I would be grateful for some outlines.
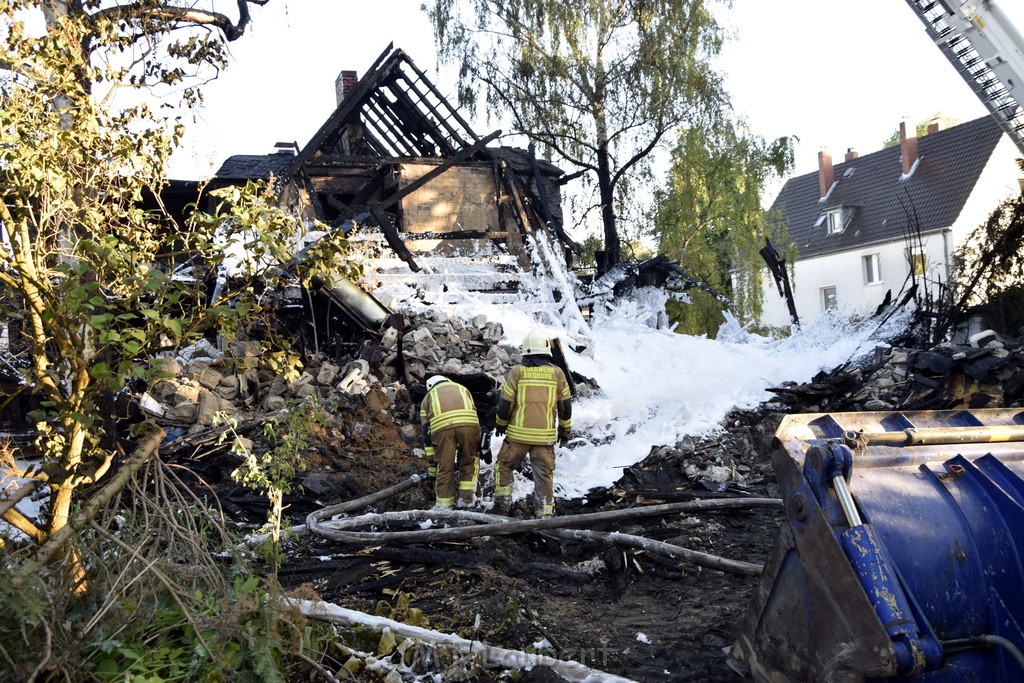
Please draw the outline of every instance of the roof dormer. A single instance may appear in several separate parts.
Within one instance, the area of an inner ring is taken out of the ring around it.
[[[815,223],[815,227],[825,226],[828,234],[839,234],[843,232],[850,223],[853,217],[855,207],[843,205],[835,205],[824,210]]]

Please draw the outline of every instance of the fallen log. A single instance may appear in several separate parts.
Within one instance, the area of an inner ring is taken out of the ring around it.
[[[665,543],[626,534],[602,532],[586,532],[568,528],[684,512],[737,509],[782,508],[782,501],[778,499],[751,498],[747,499],[721,499],[693,501],[578,515],[527,520],[514,520],[491,514],[454,510],[415,510],[364,515],[322,523],[316,517],[324,511],[307,516],[307,525],[312,532],[329,539],[351,544],[380,545],[436,542],[468,539],[474,537],[544,531],[549,535],[575,540],[595,540],[661,553],[705,567],[742,575],[754,576],[760,573],[762,565],[736,561]],[[478,522],[474,525],[410,531],[350,531],[356,527],[385,525],[396,522],[407,522],[416,520]]]
[[[578,682],[587,681],[591,683],[634,683],[629,679],[591,668],[572,660],[565,660],[487,645],[483,643],[381,617],[370,615],[329,603],[288,598],[284,602],[298,609],[307,618],[334,623],[361,625],[380,630],[389,629],[396,635],[436,645],[451,647],[460,653],[479,657],[482,666],[489,668],[512,669],[528,669],[544,665],[570,681]]]

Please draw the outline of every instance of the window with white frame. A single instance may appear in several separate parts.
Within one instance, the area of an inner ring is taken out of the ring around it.
[[[844,227],[843,222],[843,211],[842,206],[827,210],[826,217],[827,226],[829,234],[835,234],[843,232]]]
[[[878,284],[882,282],[882,278],[880,268],[880,254],[879,253],[862,256],[864,280],[865,285]]]
[[[821,295],[822,311],[834,310],[838,307],[837,292],[836,286],[821,287]]]

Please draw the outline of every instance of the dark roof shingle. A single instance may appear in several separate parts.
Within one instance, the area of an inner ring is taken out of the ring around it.
[[[801,258],[834,253],[901,238],[916,224],[926,233],[949,227],[956,221],[1003,133],[995,121],[987,116],[951,128],[920,137],[918,141],[918,164],[908,178],[902,178],[899,145],[833,165],[835,185],[825,201],[820,201],[818,171],[799,176],[788,180],[770,209],[784,222]],[[839,206],[854,211],[842,233],[831,234],[821,217],[827,210]]]
[[[238,181],[238,180],[261,179],[266,180],[272,172],[275,177],[280,177],[295,158],[295,155],[275,153],[267,155],[235,155],[226,159],[215,174],[215,179]]]

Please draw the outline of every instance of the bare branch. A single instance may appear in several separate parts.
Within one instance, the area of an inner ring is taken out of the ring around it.
[[[227,15],[217,12],[201,10],[193,7],[179,7],[168,4],[143,7],[129,4],[106,8],[93,13],[91,17],[116,20],[159,20],[177,22],[199,26],[212,26],[219,29],[227,41],[235,41],[243,35],[250,20],[249,3],[264,7],[270,0],[237,0],[239,15],[237,22],[233,22]]]

